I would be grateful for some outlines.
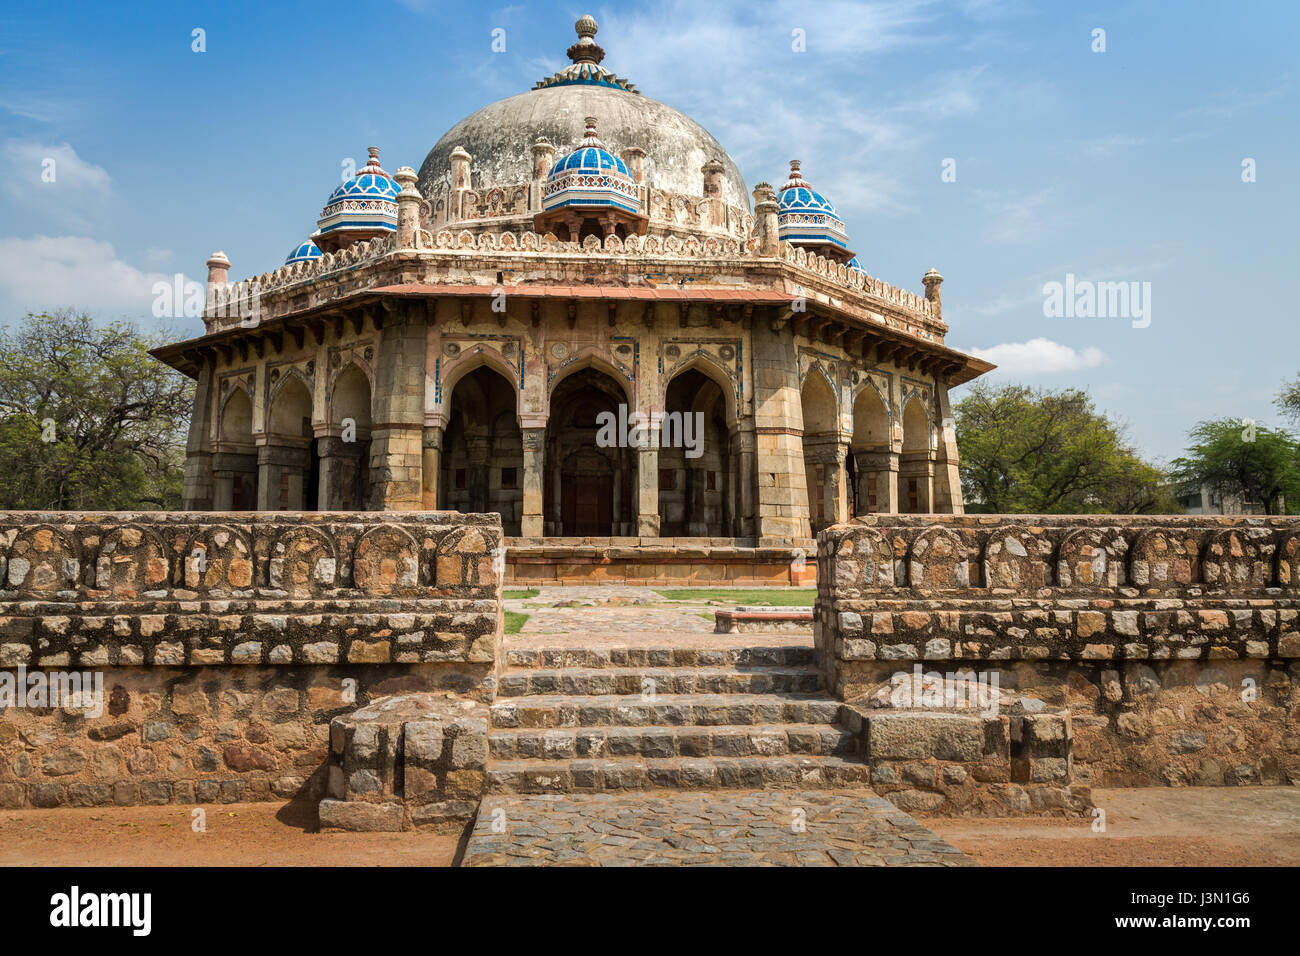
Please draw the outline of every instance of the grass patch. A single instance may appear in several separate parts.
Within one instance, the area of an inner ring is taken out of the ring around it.
[[[789,590],[757,589],[697,588],[699,589],[655,590],[671,601],[715,601],[748,606],[814,607],[817,589],[795,589]]]
[[[537,588],[530,588],[522,590],[503,590],[503,599],[510,600],[516,600],[532,598],[538,596],[541,591]]]
[[[525,623],[529,619],[530,615],[524,613],[509,611],[504,611],[504,633],[507,635],[518,634]]]

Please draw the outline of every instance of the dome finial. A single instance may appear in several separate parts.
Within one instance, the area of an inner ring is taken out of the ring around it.
[[[803,180],[801,173],[801,161],[793,158],[790,162],[790,169],[789,178],[785,185],[782,187],[782,191],[791,188],[801,186],[808,187],[807,182]]]
[[[584,15],[575,24],[575,29],[580,39],[567,50],[567,54],[574,63],[588,62],[598,63],[604,58],[604,51],[593,39],[597,32],[598,26],[594,18],[589,15]]]
[[[594,116],[588,116],[584,118],[585,127],[584,137],[579,147],[593,147],[604,149],[604,145],[599,138],[597,131],[597,118]]]

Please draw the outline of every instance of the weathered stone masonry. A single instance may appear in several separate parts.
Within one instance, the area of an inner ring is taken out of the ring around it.
[[[501,532],[497,516],[414,513],[376,515],[143,513],[139,514],[4,513],[0,520],[0,668],[103,673],[103,713],[92,717],[72,705],[56,708],[8,707],[0,721],[0,807],[237,801],[320,795],[324,792],[330,720],[379,698],[407,692],[433,692],[458,704],[492,699],[500,644]],[[459,793],[481,787],[482,762],[454,778]]]
[[[1300,678],[1300,523],[1293,518],[1254,518],[1067,516],[881,516],[827,529],[819,535],[819,583],[815,629],[818,656],[828,689],[850,704],[862,751],[873,765],[873,785],[890,796],[911,787],[913,806],[958,808],[967,773],[1002,789],[995,795],[1007,803],[1028,802],[1035,784],[1055,783],[1060,806],[1087,796],[1081,787],[1300,783],[1300,719],[1296,711]],[[995,671],[1017,703],[1004,723],[1004,740],[983,739],[954,721],[970,721],[970,712],[878,709],[893,675],[912,672],[914,664],[944,676]],[[903,736],[885,734],[889,720],[908,722]],[[958,739],[964,732],[973,737],[965,749]]]

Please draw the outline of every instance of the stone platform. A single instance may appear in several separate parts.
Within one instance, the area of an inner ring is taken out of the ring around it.
[[[506,586],[599,584],[756,587],[771,586],[812,586],[817,583],[816,544],[811,540],[767,544],[746,539],[694,537],[684,538],[650,537],[552,538],[507,537]]]
[[[725,791],[706,794],[662,792],[629,794],[497,795],[484,798],[461,865],[682,866],[974,866],[973,861],[890,803],[865,789],[802,791]]]

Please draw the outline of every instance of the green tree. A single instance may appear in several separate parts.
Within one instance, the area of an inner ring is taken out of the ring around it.
[[[1260,503],[1268,514],[1280,513],[1279,500],[1284,498],[1287,509],[1295,510],[1300,504],[1300,443],[1284,431],[1270,429],[1260,425],[1243,426],[1242,422],[1233,418],[1199,422],[1190,433],[1191,442],[1186,455],[1172,462],[1173,475],[1185,491],[1196,492],[1204,483],[1224,494],[1239,495],[1248,502]]]
[[[1277,396],[1276,403],[1282,414],[1300,426],[1300,376],[1295,381],[1285,384]]]
[[[1168,513],[1180,510],[1166,489],[1166,479],[1161,470],[1143,461],[1125,439],[1122,428],[1097,410],[1084,390],[1043,391],[1013,384],[995,388],[980,382],[954,407],[962,486],[968,510],[992,513]]]
[[[165,341],[165,333],[148,337],[126,320],[97,326],[87,314],[64,310],[27,315],[17,326],[0,331],[0,479],[0,509],[119,510],[180,507],[185,435],[194,387],[188,379],[148,355],[148,349]]]

